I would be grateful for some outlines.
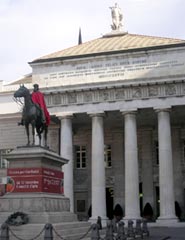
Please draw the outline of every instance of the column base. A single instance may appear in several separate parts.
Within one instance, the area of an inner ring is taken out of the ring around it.
[[[101,216],[101,221],[102,227],[106,227],[108,218],[105,216],[102,217],[101,215],[100,218]],[[93,223],[97,223],[98,219],[99,216],[95,216],[96,217],[91,217],[88,221],[93,224]]]
[[[179,219],[175,216],[168,216],[166,217],[158,217],[158,220],[157,218],[156,223],[158,223],[160,225],[164,225],[169,226],[171,223],[172,225],[179,222]]]
[[[123,219],[126,220],[135,220],[143,218],[139,215],[132,215],[134,216],[130,215],[131,216],[128,215],[126,216],[124,216]]]

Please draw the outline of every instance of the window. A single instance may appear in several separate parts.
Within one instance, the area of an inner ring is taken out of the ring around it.
[[[8,162],[4,157],[3,155],[8,153],[12,150],[8,149],[3,149],[1,150],[0,151],[0,168],[8,168],[9,163]]]
[[[111,152],[111,145],[105,145],[104,150],[104,156],[105,166],[108,167],[112,167],[112,163]]]
[[[80,169],[85,168],[86,168],[87,155],[86,146],[75,146],[76,163],[76,168]]]
[[[156,163],[158,166],[159,162],[159,146],[158,141],[155,141],[154,144],[155,150],[154,151]]]

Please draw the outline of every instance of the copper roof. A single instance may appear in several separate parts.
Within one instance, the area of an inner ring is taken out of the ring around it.
[[[106,54],[110,54],[118,52],[129,51],[135,51],[139,49],[143,49],[160,47],[173,47],[174,45],[185,44],[185,40],[175,39],[171,38],[157,37],[141,35],[124,33],[124,34],[115,35],[111,34],[103,36],[103,37],[86,42],[82,44],[71,47],[54,53],[36,59],[31,63],[38,62],[42,62],[60,59],[71,58],[84,57],[94,55]]]

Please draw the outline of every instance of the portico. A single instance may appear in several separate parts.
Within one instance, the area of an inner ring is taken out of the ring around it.
[[[157,107],[142,109],[127,109],[127,111],[102,111],[70,114],[61,118],[61,150],[64,144],[68,144],[64,149],[74,149],[73,145],[80,141],[81,134],[87,133],[86,141],[91,138],[91,143],[87,147],[89,154],[88,165],[86,169],[76,169],[75,164],[75,155],[71,153],[71,160],[74,164],[68,165],[68,172],[63,172],[69,176],[74,176],[72,172],[84,171],[88,173],[89,184],[83,186],[83,191],[87,192],[87,197],[86,202],[92,204],[92,215],[90,219],[94,223],[100,215],[102,219],[106,219],[106,187],[109,186],[108,179],[114,175],[117,167],[116,165],[120,166],[123,177],[118,180],[114,179],[111,186],[114,191],[115,188],[114,197],[114,205],[120,203],[125,210],[124,219],[137,219],[141,217],[139,183],[143,185],[142,196],[143,208],[148,201],[156,213],[157,209],[157,202],[155,185],[160,188],[160,213],[158,221],[177,221],[175,214],[175,207],[174,178],[173,174],[176,170],[172,169],[174,161],[172,151],[177,151],[171,144],[173,136],[171,134],[171,128],[176,128],[177,121],[175,116],[180,115],[183,107],[163,108]],[[120,149],[112,148],[112,169],[106,168],[104,160],[104,145],[108,143],[113,143],[118,133],[124,143]],[[71,178],[66,189],[71,192],[67,194],[71,199],[71,211],[75,211],[75,183],[76,179]],[[156,155],[154,153],[156,149],[155,142],[159,142],[159,163],[157,163]],[[122,151],[121,159],[118,162],[114,159],[115,151]],[[119,201],[119,195],[123,194],[122,202]],[[66,131],[66,133],[70,140],[63,135]],[[181,119],[177,124],[182,124]],[[119,188],[119,194],[115,191]],[[68,130],[71,134],[67,134]],[[159,180],[155,181],[159,176]]]

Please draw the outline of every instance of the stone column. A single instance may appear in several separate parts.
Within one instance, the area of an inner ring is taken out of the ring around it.
[[[99,215],[101,217],[103,225],[104,225],[106,218],[106,196],[105,187],[106,189],[105,180],[105,173],[104,152],[104,132],[103,119],[104,115],[103,113],[100,113],[96,114],[91,114],[92,120],[92,216],[90,220],[92,222],[96,222]]]
[[[177,222],[177,219],[175,215],[174,185],[173,172],[172,152],[171,133],[170,120],[170,116],[169,109],[159,109],[161,110],[157,110],[158,118],[158,131],[159,153],[159,175],[160,197],[160,215],[157,222],[161,221],[165,222],[163,221],[169,222],[173,221]]]
[[[60,142],[60,153],[62,157],[68,159],[69,161],[68,163],[63,166],[64,178],[64,195],[70,199],[70,211],[73,212],[74,212],[74,200],[73,181],[73,144],[72,121],[72,116],[70,115],[68,116],[64,116],[60,117],[61,121],[61,125]]]
[[[136,219],[140,218],[139,196],[139,184],[138,163],[138,156],[137,141],[137,137],[136,116],[136,112],[125,112],[127,113],[122,113],[124,114],[125,132],[125,219]]]

